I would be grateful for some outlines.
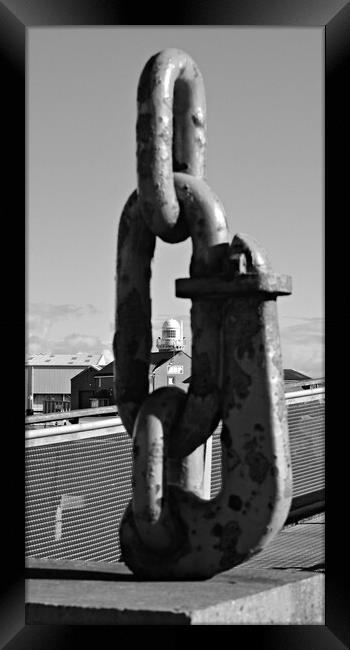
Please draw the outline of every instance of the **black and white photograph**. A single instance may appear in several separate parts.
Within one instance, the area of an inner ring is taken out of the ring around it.
[[[25,421],[24,588],[25,628],[68,626],[269,626],[326,628],[325,491],[325,131],[326,36],[323,24],[224,24],[150,25],[77,23],[27,25],[25,41]]]
[[[28,36],[28,253],[27,306],[26,554],[29,566],[115,572],[117,581],[100,591],[52,589],[52,608],[40,604],[40,582],[30,579],[27,586],[28,621],[38,623],[75,607],[80,624],[95,621],[94,607],[103,609],[106,622],[120,624],[176,624],[176,616],[194,623],[323,624],[324,434],[323,295],[323,30],[316,28],[139,28],[31,29]],[[276,581],[277,592],[261,589],[261,573]],[[184,285],[184,299],[175,295],[175,280],[189,276]],[[137,612],[147,592],[150,610]],[[130,575],[146,580],[135,588]],[[256,590],[252,595],[252,572],[256,572]],[[169,590],[169,579],[181,583]],[[129,199],[138,182],[137,197]],[[290,583],[296,592],[290,601]]]

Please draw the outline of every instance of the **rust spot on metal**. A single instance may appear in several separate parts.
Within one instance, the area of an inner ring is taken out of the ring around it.
[[[143,149],[145,150],[140,151],[138,157],[137,170],[140,177],[144,180],[152,178],[151,161],[152,163],[153,154],[152,150],[148,149]],[[142,201],[142,205],[144,205],[144,201]]]
[[[224,383],[227,387],[227,391],[225,391],[223,415],[225,419],[233,408],[240,410],[241,406],[241,401],[245,399],[249,394],[249,390],[252,382],[251,378],[242,368],[233,355],[232,354],[227,361],[230,366],[230,374],[225,374]]]
[[[251,441],[247,442],[244,446],[247,452],[245,456],[245,462],[249,468],[249,474],[252,480],[260,484],[264,481],[267,475],[270,465],[268,459],[259,451],[257,451],[257,441],[255,436]]]
[[[152,124],[152,113],[143,113],[139,115],[137,122],[136,130],[138,143],[148,143],[153,133]]]
[[[220,560],[220,565],[223,570],[230,567],[242,560],[244,556],[242,554],[238,553],[236,549],[238,541],[242,533],[242,531],[239,525],[236,521],[231,521],[226,524],[223,530],[220,542],[219,547],[222,552],[222,556]]]
[[[203,515],[204,518],[207,519],[215,519],[216,515],[214,511],[215,510],[213,510],[209,508]]]
[[[170,57],[164,52],[159,52],[148,61],[142,72],[137,91],[138,109],[137,129],[138,185],[141,205],[150,200],[155,204],[155,217],[151,225],[153,232],[165,238],[172,237],[171,241],[182,241],[183,233],[178,232],[174,235],[170,230],[180,213],[178,201],[175,191],[173,173],[185,172],[199,178],[203,177],[205,166],[205,98],[204,87],[201,75],[193,68],[191,59],[186,53],[173,49]],[[161,197],[168,196],[168,201],[164,202]],[[197,135],[199,131],[201,135],[200,143]]]
[[[211,368],[209,361],[209,357],[207,353],[198,354],[195,352],[193,362],[196,368],[196,374],[193,378],[193,381],[191,387],[194,394],[203,397],[217,390],[217,383],[216,378],[212,375]]]
[[[241,510],[242,506],[242,499],[237,495],[230,495],[228,501],[228,505],[232,510],[237,511]]]
[[[227,425],[224,422],[222,426],[221,437],[221,444],[225,447],[231,470],[235,468],[236,466],[240,464],[241,460],[239,455],[237,451],[233,447],[233,441],[231,433]]]
[[[221,536],[223,531],[223,527],[221,524],[217,523],[211,530],[211,534],[215,536]]]

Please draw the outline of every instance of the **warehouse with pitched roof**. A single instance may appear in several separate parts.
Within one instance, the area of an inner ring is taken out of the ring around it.
[[[106,365],[107,361],[103,354],[89,353],[78,353],[76,354],[39,354],[28,356],[25,366],[25,408],[27,412],[53,412],[70,410],[71,400],[71,378],[89,366],[94,366],[96,371]]]

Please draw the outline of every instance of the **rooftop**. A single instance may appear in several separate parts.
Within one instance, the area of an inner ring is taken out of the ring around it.
[[[284,369],[284,381],[288,381],[311,380],[312,378],[311,377],[299,372],[294,370],[295,369]]]
[[[64,354],[56,354],[42,353],[31,355],[26,358],[26,365],[35,366],[75,366],[79,367],[90,366],[103,366],[106,364],[106,360],[103,354],[99,353],[94,353],[86,352],[88,353]]]
[[[163,351],[151,352],[150,357],[150,372],[153,372],[157,368],[170,359],[175,357],[179,354],[184,354],[190,358],[188,354],[181,350],[174,353],[174,351]],[[114,360],[103,367],[97,374],[99,377],[104,376],[113,376],[114,370]]]

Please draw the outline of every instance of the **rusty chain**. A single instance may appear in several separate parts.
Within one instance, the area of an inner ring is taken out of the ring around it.
[[[156,54],[146,63],[139,80],[137,98],[138,113],[136,130],[137,136],[137,169],[139,202],[144,219],[154,234],[159,236],[165,241],[174,243],[186,239],[190,234],[177,198],[173,172],[182,172],[197,178],[203,178],[205,171],[206,139],[206,117],[205,94],[202,76],[193,60],[181,50],[169,49]]]
[[[274,275],[265,252],[248,235],[236,235],[230,247],[225,213],[222,205],[203,179],[205,163],[205,101],[202,77],[192,59],[179,50],[166,50],[151,58],[143,70],[138,87],[137,153],[138,189],[129,197],[121,216],[118,233],[116,334],[114,340],[116,399],[120,416],[133,442],[133,497],[120,524],[120,539],[124,561],[138,576],[154,579],[204,579],[238,564],[263,548],[284,523],[291,502],[291,475],[282,366],[275,297],[291,293],[290,277]],[[176,281],[177,297],[191,297],[192,373],[188,394],[175,387],[158,389],[149,395],[149,365],[152,342],[150,286],[151,268],[156,236],[173,243],[191,236],[193,248],[189,279]],[[214,499],[202,500],[203,445],[216,428],[222,419],[222,489]]]

